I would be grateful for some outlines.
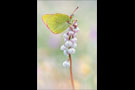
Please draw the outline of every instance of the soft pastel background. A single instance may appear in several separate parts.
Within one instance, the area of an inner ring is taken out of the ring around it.
[[[37,3],[38,7],[37,8],[38,12],[37,13],[37,27],[37,36],[38,48],[37,46],[38,54],[37,52],[38,58],[38,65],[37,70],[38,78],[37,76],[38,83],[37,81],[38,86],[38,90],[48,90],[53,89],[62,90],[71,89],[70,77],[70,73],[68,68],[63,68],[62,64],[68,57],[64,55],[60,48],[61,45],[64,44],[63,35],[63,33],[56,35],[52,34],[46,27],[43,23],[41,17],[44,14],[63,13],[69,15],[71,14],[74,9],[78,6],[79,6],[79,8],[75,14],[75,17],[78,21],[78,26],[80,30],[77,34],[77,39],[78,39],[77,43],[78,47],[76,48],[76,52],[73,56],[72,54],[73,66],[73,71],[75,86],[76,89],[83,90],[83,89],[96,90],[97,88],[97,27],[97,1],[95,0],[78,0],[80,1],[74,0],[49,0],[38,0]]]

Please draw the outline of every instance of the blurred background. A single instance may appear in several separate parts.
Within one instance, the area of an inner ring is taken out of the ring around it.
[[[86,89],[91,90],[96,90],[97,88],[97,1],[95,0],[44,0],[38,0],[37,3],[37,31],[37,42],[38,48],[37,46],[38,54],[37,52],[38,59],[37,57],[38,62],[37,73],[37,78],[38,90],[46,90],[53,89],[62,90],[71,89],[70,74],[69,69],[62,66],[63,62],[68,59],[68,57],[63,55],[63,51],[60,50],[60,46],[64,44],[64,40],[63,35],[64,33],[59,34],[55,34],[51,33],[43,23],[42,20],[42,15],[47,14],[61,13],[65,14],[70,15],[77,6],[79,6],[79,9],[75,13],[75,17],[78,21],[78,26],[80,30],[77,34],[77,40],[78,38],[77,44],[76,53],[72,55],[73,67],[73,72],[75,87],[77,89],[82,90]]]

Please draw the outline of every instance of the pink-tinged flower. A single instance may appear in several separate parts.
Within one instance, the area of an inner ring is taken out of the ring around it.
[[[68,56],[68,54],[67,50],[64,50],[64,55]]]
[[[75,37],[71,39],[72,44],[73,43],[76,43],[77,42],[77,38]]]
[[[69,60],[67,60],[63,62],[63,67],[69,68],[70,67],[70,63]]]
[[[68,39],[69,38],[69,34],[68,36],[66,32],[64,35],[63,35],[65,39]]]
[[[78,25],[76,21],[75,23],[73,24],[77,26]]]
[[[68,34],[69,35],[73,35],[75,33],[73,31],[69,31]]]
[[[68,48],[68,53],[70,54],[74,54],[75,53],[75,49],[74,48],[70,48],[69,50]]]
[[[75,32],[72,36],[73,38],[76,37],[77,34]]]
[[[74,32],[78,32],[80,29],[78,27],[74,29]]]
[[[61,47],[61,50],[66,50],[66,48],[63,44]]]
[[[65,44],[66,47],[71,47],[72,46],[72,42],[70,41],[66,41]]]
[[[77,44],[75,42],[72,46],[72,48],[76,48],[77,46]]]
[[[69,39],[64,38],[64,40],[65,42],[69,40]]]
[[[68,56],[75,53],[75,49],[77,46],[76,42],[77,42],[76,34],[79,30],[78,25],[77,27],[77,22],[75,23],[68,28],[66,33],[63,35],[64,37],[65,44],[61,46],[61,48],[59,49],[63,50],[64,54],[64,55]],[[69,67],[70,66],[69,61],[68,59],[68,61],[64,61],[63,64],[64,67]]]

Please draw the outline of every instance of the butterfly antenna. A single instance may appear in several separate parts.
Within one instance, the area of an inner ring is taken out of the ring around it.
[[[77,7],[73,12],[71,15],[74,15],[74,13],[79,7],[77,5]]]
[[[70,16],[70,19],[72,19],[72,17],[74,14],[74,13],[79,7],[77,5],[77,7],[72,13]]]

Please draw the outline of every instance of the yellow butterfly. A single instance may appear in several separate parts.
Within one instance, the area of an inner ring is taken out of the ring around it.
[[[46,14],[42,16],[42,19],[44,23],[50,31],[56,34],[58,34],[65,31],[71,24],[72,26],[74,13],[79,7],[77,7],[70,16],[69,16],[65,14],[58,13],[54,14]]]

